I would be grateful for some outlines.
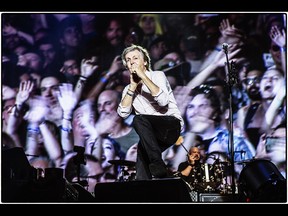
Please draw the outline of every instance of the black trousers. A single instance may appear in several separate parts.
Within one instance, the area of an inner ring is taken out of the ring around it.
[[[144,115],[136,115],[133,120],[133,125],[140,138],[138,145],[137,153],[136,172],[136,180],[145,180],[152,179],[152,177],[163,178],[168,176],[166,165],[162,159],[162,152],[168,148],[175,143],[180,135],[181,129],[180,120],[172,116],[166,116]]]

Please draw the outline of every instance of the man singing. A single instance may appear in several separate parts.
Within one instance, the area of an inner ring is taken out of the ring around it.
[[[140,46],[132,45],[124,50],[122,56],[123,65],[130,71],[130,84],[125,87],[122,94],[122,98],[117,110],[119,115],[125,119],[134,111],[135,116],[133,120],[133,125],[140,138],[137,151],[136,174],[136,180],[146,180],[154,178],[164,178],[169,177],[169,173],[165,163],[162,159],[162,152],[168,148],[176,142],[185,123],[182,118],[169,83],[163,71],[152,71],[150,61],[150,57],[146,49]]]

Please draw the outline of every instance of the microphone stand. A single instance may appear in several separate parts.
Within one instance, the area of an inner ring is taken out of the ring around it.
[[[187,149],[183,144],[182,142],[181,145],[188,154],[189,154],[188,150]]]
[[[81,172],[80,168],[81,164],[82,164],[86,165],[85,156],[84,157],[85,148],[80,146],[74,146],[74,147],[73,151],[77,153],[74,159],[74,164],[75,164],[77,168],[76,172],[77,170],[77,183],[79,183],[82,187],[83,185],[83,187],[88,185],[88,182],[86,180],[82,181],[80,179],[80,170]]]
[[[233,105],[232,88],[235,83],[236,83],[237,79],[235,71],[235,64],[232,60],[231,65],[229,64],[228,53],[228,44],[224,43],[222,46],[223,49],[226,56],[226,64],[227,68],[226,77],[226,84],[228,85],[229,93],[229,129],[228,127],[229,133],[229,141],[228,148],[230,145],[230,149],[231,163],[231,172],[232,186],[231,184],[232,192],[232,197],[234,201],[235,199],[235,179],[234,154],[234,150],[233,131]]]

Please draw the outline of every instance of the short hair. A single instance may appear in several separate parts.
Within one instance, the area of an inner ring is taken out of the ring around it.
[[[197,86],[191,91],[191,95],[193,98],[197,95],[202,94],[206,97],[205,98],[209,100],[211,104],[211,108],[212,106],[214,110],[213,114],[214,116],[214,118],[213,118],[216,124],[216,126],[219,126],[221,122],[222,118],[221,116],[222,114],[220,97],[219,96],[215,89],[211,86],[202,84],[203,85]]]
[[[199,148],[195,146],[192,146],[189,150],[189,154],[193,153],[193,149],[197,149],[198,151],[199,152],[200,152]]]
[[[70,27],[76,27],[77,30],[82,33],[82,23],[80,18],[76,15],[69,15],[69,16],[65,18],[59,22],[58,31],[59,37],[62,38],[64,34],[65,30],[66,29]]]
[[[143,58],[144,56],[144,61],[146,61],[147,62],[146,67],[147,70],[149,71],[153,70],[151,68],[151,59],[147,50],[141,46],[133,44],[132,45],[124,49],[124,51],[123,51],[121,56],[123,65],[127,68],[127,63],[125,58],[126,54],[135,50],[138,50],[141,54],[142,52]]]

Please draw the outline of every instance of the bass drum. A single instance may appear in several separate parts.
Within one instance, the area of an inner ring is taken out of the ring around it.
[[[247,200],[254,201],[286,201],[286,181],[285,179],[275,165],[270,161],[262,159],[257,159],[248,163],[242,170],[239,177],[239,191],[242,196]]]
[[[214,151],[207,154],[205,159],[205,163],[207,163],[212,166],[213,174],[213,185],[214,191],[223,194],[229,193],[231,190],[231,165],[230,160],[226,153],[227,152],[225,152]]]
[[[216,189],[219,185],[219,183],[215,177],[214,168],[212,164],[204,163],[200,165],[199,175],[198,173],[199,177],[197,178],[195,178],[194,185],[193,185],[196,191],[204,193],[205,192],[215,192]]]

